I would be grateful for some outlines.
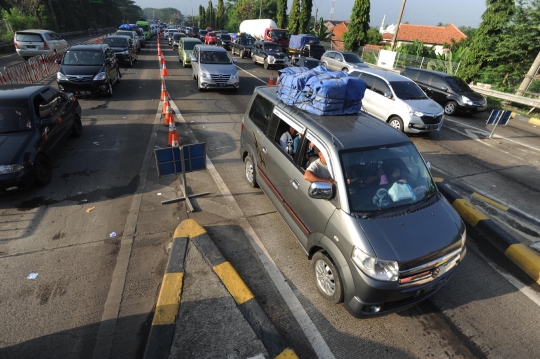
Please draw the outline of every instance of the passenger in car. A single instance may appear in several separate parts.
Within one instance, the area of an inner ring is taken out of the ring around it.
[[[296,134],[296,130],[291,126],[290,126],[288,131],[286,131],[281,135],[280,140],[280,145],[281,147],[287,154],[292,155],[293,153],[293,144],[294,140],[293,138]]]
[[[304,179],[310,182],[326,182],[332,185],[336,182],[332,178],[331,174],[328,169],[326,160],[322,152],[315,147],[314,152],[319,155],[319,159],[311,163],[304,173]]]
[[[391,162],[383,166],[384,171],[380,179],[380,185],[388,184],[392,184],[396,182],[403,183],[407,183],[407,180],[402,176],[402,172],[401,167],[397,162]]]

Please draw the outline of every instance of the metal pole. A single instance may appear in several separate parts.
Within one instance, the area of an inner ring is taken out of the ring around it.
[[[516,93],[516,95],[520,96],[525,92],[529,85],[532,81],[537,72],[540,67],[540,51],[525,77]]]
[[[260,8],[259,19],[261,19],[262,13],[262,0],[260,0]]]
[[[393,38],[391,44],[391,51],[394,51],[395,47],[395,44],[401,21],[405,6],[406,2],[406,0],[402,0],[402,4],[398,18],[398,20],[396,26],[395,33],[393,34]]]

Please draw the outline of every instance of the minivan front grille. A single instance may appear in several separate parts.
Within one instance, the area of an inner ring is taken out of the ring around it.
[[[69,81],[74,82],[83,82],[92,81],[94,76],[90,75],[68,75],[67,77]]]
[[[211,76],[212,80],[217,84],[222,83],[227,84],[230,78],[230,75],[216,75],[212,74]]]
[[[431,281],[449,271],[459,263],[463,249],[460,248],[444,256],[430,262],[408,270],[400,271],[399,276],[399,285],[419,285]]]
[[[442,121],[443,115],[433,116],[425,115],[421,117],[421,119],[424,123],[425,124],[438,124]]]

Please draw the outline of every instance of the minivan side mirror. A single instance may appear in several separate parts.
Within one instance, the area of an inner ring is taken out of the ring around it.
[[[333,186],[326,182],[312,182],[308,190],[308,194],[311,198],[318,199],[323,199],[328,200],[332,199],[334,195]]]
[[[384,95],[384,97],[391,99],[392,97],[392,93],[390,92],[385,92]]]
[[[442,90],[444,91],[448,91],[448,88],[446,86],[442,86],[441,89]]]
[[[233,63],[237,63],[237,59],[235,58],[233,58]]]

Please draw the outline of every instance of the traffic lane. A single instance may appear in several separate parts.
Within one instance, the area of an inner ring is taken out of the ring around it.
[[[101,319],[124,228],[134,193],[140,180],[139,173],[157,108],[160,85],[154,59],[146,71],[142,66],[128,70],[120,84],[116,85],[114,98],[97,97],[80,100],[83,110],[83,136],[66,144],[53,162],[53,179],[49,186],[3,196],[0,200],[1,218],[9,220],[9,229],[0,233],[2,299],[0,303],[0,326],[10,329],[0,333],[3,350],[22,356],[31,357],[46,336],[51,334],[55,339],[41,356],[79,357],[92,353],[96,327]],[[25,279],[29,273],[39,273],[35,280]],[[156,95],[153,101],[147,96],[149,90]],[[71,335],[57,335],[68,331]]]
[[[306,259],[305,254],[281,218],[274,210],[267,214],[252,216],[251,213],[261,213],[260,207],[272,208],[267,198],[246,184],[241,161],[227,158],[226,164],[218,163],[222,156],[215,156],[217,170],[239,203],[242,210],[280,269],[337,357],[355,357],[360,352],[370,351],[376,356],[388,355],[388,349],[396,356],[402,356],[403,352],[412,357],[419,357],[424,355],[426,348],[430,348],[435,357],[446,355],[445,352],[466,357],[476,357],[484,341],[493,343],[494,353],[498,351],[499,337],[485,333],[485,328],[480,328],[476,334],[479,339],[465,342],[459,331],[455,331],[455,319],[445,312],[434,312],[432,304],[438,297],[443,303],[449,295],[455,303],[458,299],[453,291],[446,290],[436,294],[433,300],[419,305],[415,309],[422,308],[421,314],[395,314],[376,319],[360,320],[354,319],[340,306],[329,305],[319,296],[313,283],[310,262]],[[220,103],[220,112],[225,106],[219,93],[207,92],[209,101],[204,102],[212,122],[203,129],[199,124],[192,125],[188,111],[196,111],[198,118],[202,117],[200,108],[192,108],[193,102],[181,102],[179,106],[182,113],[200,141],[211,141],[216,132],[221,132],[227,128],[232,140],[228,145],[237,149],[237,124],[227,116],[227,121],[220,122],[213,113],[218,112],[210,107],[213,102]],[[249,267],[249,270],[239,270],[249,286],[254,288],[255,295],[263,300],[275,297],[270,293],[261,292],[261,287],[268,288],[274,286],[260,279],[266,275],[260,270],[254,270],[257,266],[257,260],[253,259],[248,244],[240,240],[236,240],[233,246],[223,246],[226,257],[241,268]],[[519,298],[520,302],[531,303],[511,286],[498,286],[490,293],[479,293],[496,302],[499,297]],[[476,317],[481,317],[483,322],[492,317],[484,312],[475,311],[475,303],[472,299],[464,305],[472,308],[469,321],[474,323]],[[265,308],[272,318],[283,316],[287,309],[267,301]],[[472,254],[466,258],[462,268],[477,268],[486,264]],[[461,276],[470,277],[466,270],[459,268],[451,282],[461,283]],[[481,291],[487,287],[482,278],[473,278],[473,287]],[[235,109],[234,103],[231,103],[235,114],[244,112],[247,104],[241,101],[240,108]],[[288,336],[287,340],[295,347],[299,340],[293,336]],[[251,64],[240,61],[238,65],[249,71]],[[246,193],[252,193],[252,200],[242,200]],[[283,328],[287,325],[278,320],[277,326]],[[511,329],[521,334],[519,326]],[[214,126],[220,126],[220,131],[215,131]],[[498,278],[498,282],[504,282],[503,278]],[[460,308],[451,308],[458,312]]]

